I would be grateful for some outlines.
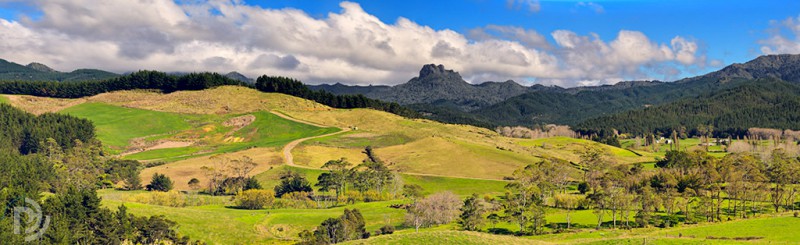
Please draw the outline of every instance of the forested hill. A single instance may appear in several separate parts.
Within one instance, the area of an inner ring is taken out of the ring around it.
[[[554,94],[550,91],[543,91],[524,94],[473,112],[480,118],[493,119],[497,123],[503,125],[526,125],[550,123],[576,125],[592,118],[609,116],[630,110],[640,110],[650,106],[660,105],[687,98],[693,98],[703,95],[727,90],[748,83],[760,78],[776,78],[791,82],[800,82],[800,55],[766,55],[743,64],[733,64],[715,72],[700,76],[683,79],[675,82],[623,82],[613,86],[588,87],[567,89],[565,93]],[[692,128],[697,125],[685,125]]]
[[[726,67],[718,71],[701,76],[680,80],[675,83],[685,83],[703,79],[708,80],[713,80],[721,82],[726,82],[734,78],[752,79],[763,78],[778,78],[785,81],[794,82],[800,82],[800,55],[782,54],[780,55],[769,55],[761,56],[748,62],[741,64],[737,63]]]
[[[749,127],[761,127],[798,130],[800,125],[800,84],[787,82],[774,78],[749,80],[742,85],[734,88],[704,94],[653,107],[600,117],[578,124],[579,128],[597,129],[602,128],[613,128],[621,132],[639,135],[653,133],[669,133],[674,129],[678,130],[683,126],[690,130],[700,125],[712,125],[716,136],[743,135]]]
[[[738,79],[732,79],[726,82],[720,82],[712,78],[700,78],[684,83],[661,83],[645,86],[631,86],[626,88],[608,89],[589,89],[573,93],[555,93],[547,91],[534,92],[521,95],[473,112],[481,118],[494,119],[499,125],[513,125],[558,124],[575,125],[592,118],[611,115],[629,110],[642,109],[649,106],[666,103],[683,98],[691,98],[706,93],[728,89],[748,82],[748,80]]]
[[[26,66],[0,59],[0,80],[31,81],[97,81],[117,77],[120,75],[113,73],[95,69],[80,69],[70,72],[59,72],[43,64],[37,63],[32,63]]]

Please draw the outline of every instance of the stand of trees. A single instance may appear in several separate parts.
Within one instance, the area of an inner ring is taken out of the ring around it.
[[[124,90],[147,89],[152,89],[159,90],[165,93],[186,90],[201,90],[224,85],[232,85],[249,86],[248,84],[237,80],[231,79],[216,73],[192,73],[180,76],[169,75],[163,72],[151,71],[139,71],[130,74],[106,80],[98,81],[69,82],[43,81],[38,82],[24,81],[0,81],[0,94],[15,94],[63,98],[77,98],[96,95],[102,93]]]
[[[47,139],[53,139],[58,146],[62,148],[72,148],[75,144],[75,140],[87,142],[94,138],[95,134],[93,125],[90,121],[66,115],[48,113],[38,116],[28,113],[7,104],[0,104],[0,148],[10,148],[17,151],[22,154],[36,153],[43,149]]]
[[[237,159],[231,159],[221,156],[213,156],[212,159],[215,163],[211,166],[205,166],[201,167],[204,173],[209,180],[208,184],[207,193],[214,195],[234,195],[242,191],[262,188],[260,184],[255,178],[249,175],[252,170],[258,165],[250,156],[244,156]],[[195,185],[199,186],[199,181],[196,181]]]
[[[611,165],[599,154],[593,154],[593,149],[583,154],[579,171],[584,171],[581,194],[566,193],[565,188],[573,178],[558,173],[569,172],[568,165],[547,160],[526,167],[515,172],[504,196],[487,204],[473,195],[464,202],[459,222],[465,230],[479,230],[488,218],[494,223],[501,219],[517,224],[521,234],[539,234],[547,222],[544,218],[547,208],[559,208],[567,210],[566,227],[557,224],[550,225],[557,231],[571,228],[570,215],[571,211],[579,208],[592,209],[597,219],[596,228],[671,227],[680,223],[719,222],[731,219],[752,217],[769,211],[795,211],[800,205],[797,201],[800,190],[800,158],[779,148],[770,153],[759,155],[744,153],[730,154],[722,158],[715,158],[702,151],[685,152],[681,151],[671,151],[656,164],[657,170],[643,171],[642,165]],[[496,209],[486,209],[493,205],[501,207]]]
[[[401,184],[400,178],[396,177],[376,155],[369,145],[363,152],[367,157],[362,163],[351,168],[352,164],[345,159],[332,160],[325,163],[322,167],[329,171],[321,174],[316,185],[323,192],[335,192],[336,201],[345,201],[350,202],[356,199],[361,199],[365,201],[376,201],[386,199],[385,195],[396,195]],[[347,190],[351,188],[356,191],[357,195]]]
[[[309,89],[306,85],[299,81],[291,78],[268,76],[259,76],[256,82],[256,89],[265,92],[273,92],[286,94],[314,101],[331,107],[348,109],[353,108],[369,108],[384,111],[398,115],[411,118],[418,118],[422,116],[415,111],[397,104],[368,98],[362,95],[334,95],[325,91],[316,91]]]
[[[344,214],[337,218],[330,218],[322,222],[313,232],[305,230],[299,234],[299,235],[302,240],[299,244],[317,245],[318,244],[334,244],[349,241],[370,238],[370,233],[366,231],[364,218],[358,209],[344,209]]]

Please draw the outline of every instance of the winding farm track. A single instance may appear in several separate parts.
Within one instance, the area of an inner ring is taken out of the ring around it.
[[[297,165],[294,163],[293,156],[291,152],[296,146],[303,142],[307,140],[324,137],[335,135],[343,133],[350,131],[350,128],[340,128],[341,130],[337,132],[309,137],[297,139],[284,146],[283,151],[284,163],[289,166],[308,169],[318,169],[309,166]],[[329,126],[322,125],[310,122],[297,119],[276,111],[272,111],[270,112],[282,118],[292,121],[296,122],[324,128]]]
[[[315,168],[310,166],[300,165],[295,164],[293,158],[291,151],[298,145],[303,142],[307,140],[324,137],[340,134],[350,131],[350,128],[339,128],[342,130],[337,132],[327,134],[297,139],[284,146],[283,151],[284,163],[288,165],[288,166],[306,169],[312,169],[319,170],[319,168]],[[403,174],[410,175],[418,176],[437,177],[454,178],[465,179],[480,180],[497,181],[503,181],[503,180],[484,178],[453,176],[439,175],[435,174],[413,173],[404,172]],[[280,112],[274,111],[270,112],[282,118],[296,122],[310,125],[320,127],[331,127],[327,126],[318,124],[293,118]]]

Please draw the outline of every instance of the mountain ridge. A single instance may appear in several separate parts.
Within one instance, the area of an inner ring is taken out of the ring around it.
[[[72,81],[90,81],[103,80],[120,76],[117,74],[96,69],[79,69],[69,72],[61,72],[51,68],[45,64],[34,62],[24,66],[19,64],[2,59],[0,59],[0,80],[36,81],[61,81],[65,82]]]

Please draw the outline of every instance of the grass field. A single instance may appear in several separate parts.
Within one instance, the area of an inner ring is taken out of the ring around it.
[[[111,147],[120,148],[128,145],[129,141],[135,138],[155,135],[170,134],[174,134],[180,131],[187,130],[200,125],[193,125],[189,122],[196,121],[204,121],[209,119],[208,116],[196,115],[186,115],[122,107],[99,103],[86,103],[68,108],[61,111],[63,113],[91,120],[96,126],[98,138],[106,145]]]
[[[550,138],[544,138],[529,140],[522,139],[517,141],[517,144],[527,147],[531,151],[537,154],[547,155],[577,163],[580,162],[580,153],[590,147],[600,148],[605,151],[610,158],[621,164],[628,164],[632,163],[654,161],[655,154],[643,153],[635,152],[625,149],[611,146],[588,140],[565,137],[552,137]]]
[[[625,139],[620,141],[622,148],[629,149],[636,152],[644,155],[647,154],[662,158],[665,156],[666,152],[672,149],[671,145],[667,144],[660,144],[657,146],[655,151],[653,151],[652,146],[644,147],[643,146],[636,149],[634,147],[636,140],[634,139]],[[681,139],[679,143],[681,149],[689,151],[699,149],[705,150],[705,147],[701,146],[701,140],[698,138],[688,138],[686,139]],[[718,145],[712,145],[708,147],[709,155],[720,157],[727,155],[724,146]]]
[[[411,143],[389,147],[376,149],[377,154],[394,168],[407,173],[437,174],[446,176],[478,178],[501,179],[505,176],[509,176],[518,169],[541,159],[528,154],[522,154],[456,139],[440,137],[429,137]]]
[[[168,163],[164,165],[144,169],[140,175],[144,183],[149,183],[153,174],[158,173],[164,174],[170,177],[174,182],[175,189],[180,190],[190,190],[187,182],[193,178],[197,178],[202,183],[207,183],[208,179],[202,170],[202,166],[214,167],[217,160],[210,155],[207,155]],[[253,170],[253,174],[260,173],[282,164],[281,149],[276,147],[258,147],[241,151],[214,155],[219,158],[238,159],[244,156],[251,157],[258,165]]]
[[[393,134],[380,135],[368,133],[361,133],[356,131],[352,131],[344,134],[313,139],[303,143],[306,145],[317,145],[334,147],[355,148],[363,148],[370,146],[377,148],[403,144],[410,142],[412,139],[404,135],[395,133]]]
[[[117,151],[122,151],[134,138],[143,138],[148,141],[163,140],[191,141],[196,142],[194,146],[150,150],[125,156],[126,159],[172,161],[196,157],[196,153],[211,154],[233,152],[255,147],[274,147],[281,146],[295,139],[334,132],[339,129],[333,128],[321,128],[284,119],[271,113],[262,111],[251,113],[256,118],[254,122],[234,132],[230,127],[224,127],[221,123],[228,119],[239,115],[222,115],[186,114],[163,112],[122,107],[101,103],[85,103],[65,109],[61,112],[90,120],[97,126],[98,138],[106,145]]]
[[[427,244],[506,244],[510,245],[521,244],[549,244],[547,243],[519,237],[511,236],[495,235],[477,232],[444,230],[446,231],[434,231],[412,232],[407,232],[390,235],[373,237],[366,240],[360,240],[347,242],[342,244],[406,244],[410,245]]]
[[[424,188],[424,193],[428,194],[445,191],[449,191],[462,196],[466,196],[475,193],[482,195],[485,194],[493,194],[497,195],[502,193],[507,182],[494,180],[483,180],[456,178],[429,176],[423,176],[407,174],[401,174],[402,180],[404,184],[417,184]],[[282,172],[289,170],[301,173],[308,179],[312,186],[317,183],[317,179],[319,175],[328,170],[321,170],[300,168],[283,165],[270,169],[254,177],[265,187],[271,187],[280,183],[279,177]]]
[[[0,103],[4,103],[6,104],[10,103],[9,99],[4,95],[0,95]]]
[[[339,207],[327,209],[282,209],[260,210],[244,210],[229,208],[222,205],[211,205],[179,208],[150,205],[123,201],[121,197],[126,196],[118,191],[102,190],[98,192],[104,198],[103,205],[113,209],[124,203],[130,213],[138,215],[162,215],[180,224],[178,230],[181,235],[187,235],[194,239],[206,241],[210,244],[239,244],[294,243],[298,239],[297,234],[303,230],[308,229],[312,230],[325,219],[340,216],[343,212],[344,207]],[[401,226],[405,210],[389,208],[388,206],[399,201],[361,203],[346,206],[351,209],[355,208],[359,210],[365,218],[367,230],[373,231],[386,224]]]

